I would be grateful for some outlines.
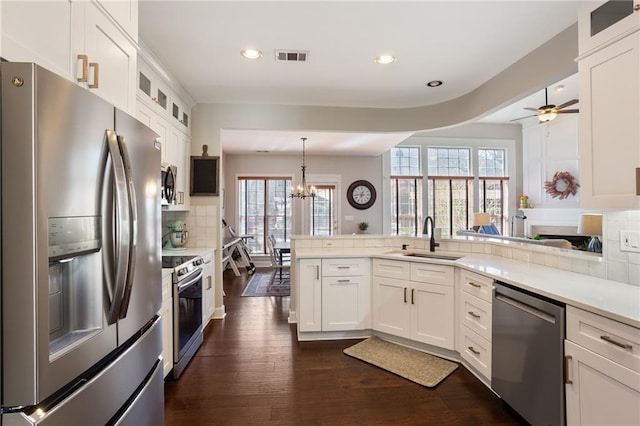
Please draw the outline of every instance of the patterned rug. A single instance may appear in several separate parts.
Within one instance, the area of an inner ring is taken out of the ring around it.
[[[458,364],[409,348],[389,342],[373,336],[353,346],[343,349],[343,353],[381,368],[426,387],[434,387],[458,368]]]
[[[285,296],[290,296],[290,283],[288,275],[284,276],[282,280],[279,279],[279,274],[277,271],[274,281],[270,284],[271,277],[274,272],[270,270],[266,271],[258,271],[257,269],[243,291],[242,296],[252,297]]]

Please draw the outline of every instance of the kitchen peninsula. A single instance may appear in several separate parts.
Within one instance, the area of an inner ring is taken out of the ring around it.
[[[638,420],[637,406],[640,402],[640,287],[591,276],[589,270],[597,274],[602,257],[571,250],[531,245],[510,241],[481,241],[463,237],[441,240],[435,254],[456,255],[456,260],[411,256],[407,253],[429,255],[429,240],[418,237],[393,237],[381,235],[352,236],[344,235],[330,238],[294,237],[292,241],[292,294],[290,320],[298,323],[298,340],[361,338],[373,335],[440,356],[461,362],[487,385],[491,385],[492,333],[492,288],[494,280],[566,305],[565,361],[567,418],[569,425],[579,418],[584,423],[593,413],[585,407],[597,405],[598,412],[609,413],[615,411],[632,423]],[[588,392],[595,392],[600,398],[585,405],[579,401]],[[585,375],[583,369],[597,371],[597,375]]]

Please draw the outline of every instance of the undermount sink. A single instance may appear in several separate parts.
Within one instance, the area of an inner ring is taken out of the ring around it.
[[[404,256],[413,257],[425,258],[445,260],[451,260],[451,261],[459,259],[464,256],[458,255],[452,255],[433,253],[422,253],[406,252],[408,253],[403,253]]]

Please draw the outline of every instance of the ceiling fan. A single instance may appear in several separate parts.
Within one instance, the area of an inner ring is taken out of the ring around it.
[[[536,113],[538,114],[517,118],[509,121],[515,121],[531,117],[538,117],[539,122],[547,122],[552,120],[556,118],[557,114],[578,113],[580,109],[563,109],[569,106],[574,105],[580,101],[577,99],[573,99],[566,102],[558,106],[548,103],[548,92],[546,87],[545,89],[545,105],[541,106],[537,108],[529,107],[525,107],[524,109],[538,112]]]

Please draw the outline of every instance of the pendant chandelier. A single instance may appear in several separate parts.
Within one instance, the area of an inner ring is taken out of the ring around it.
[[[297,198],[304,199],[308,197],[312,198],[316,196],[316,188],[313,186],[309,187],[306,182],[306,176],[305,153],[305,143],[307,138],[301,138],[303,143],[302,160],[302,164],[301,168],[302,174],[302,183],[296,186],[297,187],[291,186],[291,198]]]

